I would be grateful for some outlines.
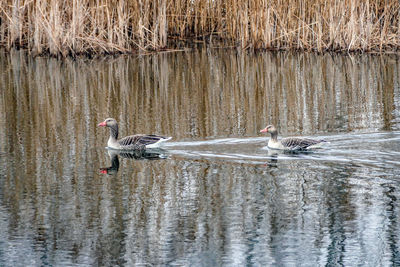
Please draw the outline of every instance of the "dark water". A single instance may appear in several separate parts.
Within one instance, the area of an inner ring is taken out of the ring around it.
[[[400,261],[400,60],[394,56],[319,56],[311,54],[250,54],[221,50],[200,50],[194,52],[85,60],[32,59],[22,53],[0,53],[0,266],[114,266],[155,266],[160,265],[185,266],[399,266]],[[109,131],[95,126],[108,117],[115,117],[120,123],[121,134],[146,133],[163,134],[174,137],[162,151],[116,154],[105,148]],[[301,135],[330,141],[325,148],[309,154],[277,154],[265,149],[267,138],[258,131],[270,123],[277,125],[281,136]]]

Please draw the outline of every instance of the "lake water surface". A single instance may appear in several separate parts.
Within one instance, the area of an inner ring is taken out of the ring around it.
[[[228,50],[204,50],[141,56],[126,56],[89,60],[60,60],[49,58],[32,58],[21,52],[0,52],[0,266],[160,266],[400,266],[400,59],[395,56],[347,56],[286,53],[247,53]],[[96,126],[107,117],[115,117],[120,124],[121,136],[137,133],[162,134],[173,137],[162,150],[119,154],[107,149],[108,130]],[[329,141],[325,148],[307,154],[283,154],[266,149],[267,136],[258,132],[268,124],[276,124],[282,137],[300,135]]]

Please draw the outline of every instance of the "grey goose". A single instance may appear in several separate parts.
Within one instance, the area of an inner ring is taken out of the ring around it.
[[[268,147],[272,149],[276,149],[290,151],[303,151],[312,149],[320,147],[326,140],[317,140],[306,138],[294,137],[290,137],[278,140],[278,132],[274,125],[268,125],[263,129],[259,131],[262,133],[270,133],[271,137],[268,142]]]
[[[108,118],[102,122],[97,125],[110,128],[110,136],[108,140],[107,145],[109,148],[121,150],[142,150],[152,148],[156,148],[160,146],[160,144],[171,139],[173,137],[166,137],[158,135],[153,135],[139,134],[127,136],[118,140],[118,124],[116,120],[112,118]]]

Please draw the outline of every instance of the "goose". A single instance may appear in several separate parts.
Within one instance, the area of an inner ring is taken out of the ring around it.
[[[112,118],[108,118],[102,122],[97,125],[99,126],[106,127],[110,127],[110,136],[108,140],[107,145],[109,148],[121,150],[142,150],[150,148],[155,148],[160,146],[160,144],[171,139],[173,137],[167,137],[156,135],[149,135],[139,134],[135,135],[127,136],[118,140],[118,124],[116,120]]]
[[[277,130],[274,125],[268,125],[263,129],[259,131],[262,133],[270,133],[271,137],[268,142],[268,147],[272,149],[286,150],[291,151],[302,151],[320,147],[323,143],[327,141],[323,140],[315,140],[307,138],[291,137],[282,139],[278,142],[278,134]]]

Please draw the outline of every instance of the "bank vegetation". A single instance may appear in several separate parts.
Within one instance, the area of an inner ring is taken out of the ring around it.
[[[26,48],[33,54],[49,54],[57,56],[73,56],[79,54],[130,53],[140,51],[164,50],[188,47],[197,43],[205,43],[210,46],[235,47],[246,49],[261,49],[282,50],[291,49],[322,52],[327,51],[338,51],[387,52],[400,50],[400,5],[398,0],[312,0],[158,0],[1,0],[0,5],[0,45],[8,49],[15,48]]]

